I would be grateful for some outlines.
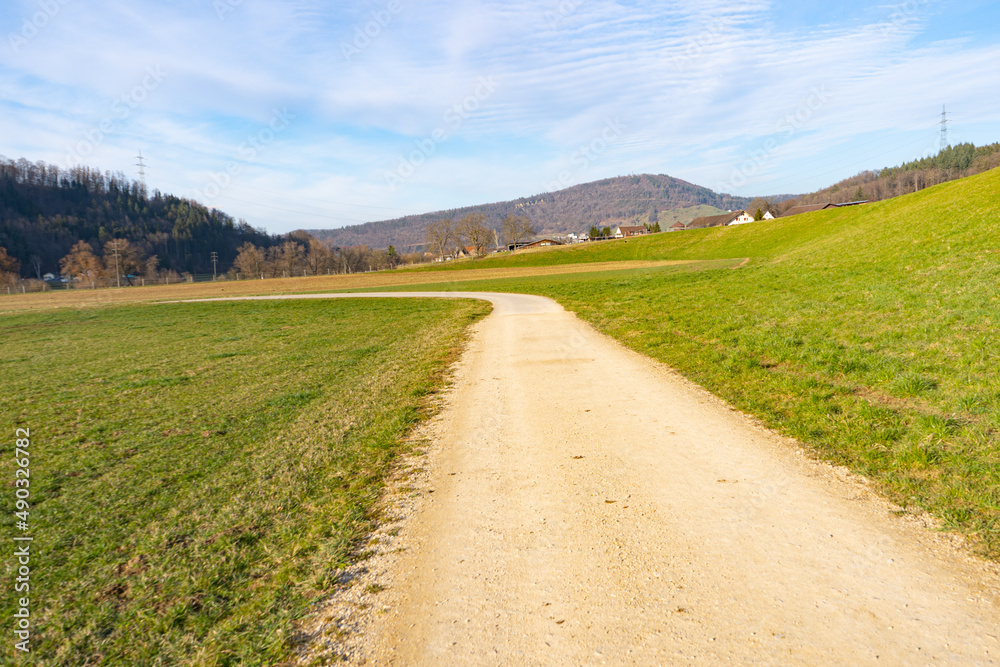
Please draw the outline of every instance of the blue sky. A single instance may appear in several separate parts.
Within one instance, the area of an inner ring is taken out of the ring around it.
[[[855,173],[927,155],[938,149],[940,106],[949,105],[951,141],[1000,142],[1000,2],[915,0],[894,4],[773,1],[519,0],[375,0],[367,2],[299,0],[6,0],[0,8],[0,155],[65,165],[81,163],[137,176],[136,156],[143,151],[149,187],[199,200],[276,234],[300,228],[325,228],[529,195],[602,178],[632,173],[663,173],[735,195],[761,195],[812,191]]]

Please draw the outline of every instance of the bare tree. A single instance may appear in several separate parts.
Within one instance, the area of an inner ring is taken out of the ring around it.
[[[474,247],[477,256],[485,255],[491,239],[493,235],[493,230],[485,225],[485,215],[481,213],[471,213],[463,218],[458,224],[457,229],[458,237],[467,240],[470,245]]]
[[[381,250],[374,253],[373,261],[377,269],[381,270],[386,269],[393,269],[399,266],[402,260],[392,244],[384,251]]]
[[[109,275],[114,273],[117,287],[121,287],[121,277],[138,274],[143,264],[143,258],[141,250],[136,246],[132,245],[127,239],[113,239],[105,243],[104,251],[105,273]]]
[[[368,246],[361,246],[359,247],[345,247],[340,249],[340,254],[341,264],[344,269],[344,273],[356,273],[371,270],[372,266],[372,256],[373,254]]]
[[[755,217],[755,219],[762,219],[762,215],[770,211],[773,215],[777,213],[776,208],[773,202],[766,198],[759,197],[752,200],[746,210],[751,215]],[[759,210],[761,216],[760,218],[756,217]]]
[[[509,215],[503,222],[501,228],[501,234],[505,241],[510,244],[516,249],[517,245],[527,238],[536,234],[536,230],[531,222],[526,216],[520,215],[519,216]]]
[[[336,259],[332,250],[327,244],[315,238],[311,238],[309,241],[307,257],[307,265],[312,275],[321,275],[332,272],[336,272]]]
[[[275,276],[292,277],[297,274],[301,275],[305,267],[305,254],[302,246],[298,243],[294,241],[287,241],[281,245],[270,249],[269,257],[273,265]]]
[[[20,261],[16,258],[8,255],[6,248],[0,246],[0,281],[11,284],[15,283],[19,277],[20,268],[21,266]]]
[[[448,219],[434,221],[428,225],[426,229],[426,236],[427,244],[431,251],[441,257],[451,252],[453,246],[457,241],[455,226],[452,220]]]
[[[36,254],[34,254],[29,257],[30,264],[38,280],[42,280],[42,259]]]
[[[69,284],[72,285],[74,279],[84,282],[89,281],[93,288],[101,269],[100,261],[94,253],[91,245],[84,241],[78,241],[66,256],[61,259],[59,263],[61,273],[69,278]]]
[[[156,280],[159,273],[159,257],[156,255],[152,255],[147,259],[143,268],[142,275],[151,280]]]
[[[250,278],[263,277],[265,270],[265,260],[264,253],[256,246],[248,242],[240,246],[238,255],[234,261],[233,268],[236,270],[237,274],[241,273]]]

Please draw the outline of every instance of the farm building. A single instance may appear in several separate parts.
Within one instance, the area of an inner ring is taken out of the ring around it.
[[[648,234],[648,229],[644,226],[619,226],[614,231],[613,237],[618,239],[622,238],[626,238]]]
[[[738,211],[733,219],[726,223],[726,225],[734,225],[745,224],[750,223],[755,221],[754,216],[747,211],[743,210],[744,211]]]
[[[839,203],[826,203],[795,206],[784,213],[781,217],[787,217],[800,214],[822,210],[855,206],[866,204],[870,202],[866,201],[859,201]]]
[[[722,215],[701,217],[696,219],[685,228],[690,229],[736,225],[750,223],[755,221],[755,216],[745,210],[740,210],[727,213]],[[776,217],[768,211],[763,216],[763,220],[772,220]]]
[[[541,247],[558,246],[563,245],[563,243],[559,241],[554,239],[541,239],[525,244],[518,246],[521,248],[525,248],[525,249]]]
[[[697,218],[687,225],[687,229],[696,229],[729,225],[734,220],[745,211],[738,211],[714,216],[706,216]]]

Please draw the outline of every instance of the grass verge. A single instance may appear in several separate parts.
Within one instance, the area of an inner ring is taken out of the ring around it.
[[[31,428],[32,623],[35,630],[30,657],[15,656],[11,640],[2,647],[3,664],[62,665],[277,665],[289,657],[292,624],[331,583],[369,522],[384,476],[437,386],[469,323],[488,312],[488,303],[424,300],[364,300],[126,306],[23,314],[1,318],[0,378],[6,391],[0,414],[12,440],[15,426]],[[15,597],[13,585],[5,586],[0,624],[12,628]],[[14,463],[6,456],[1,467],[6,497],[13,503]],[[4,580],[12,583],[17,562],[6,559]],[[14,535],[13,511],[3,518],[4,534]]]

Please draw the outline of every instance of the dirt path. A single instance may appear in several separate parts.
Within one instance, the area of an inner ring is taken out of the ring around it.
[[[813,665],[994,664],[1000,662],[997,570],[970,557],[944,537],[898,515],[846,474],[806,459],[790,441],[778,437],[656,363],[621,347],[545,298],[514,295],[484,295],[495,304],[494,314],[478,325],[442,414],[429,425],[434,444],[427,456],[425,490],[388,554],[370,565],[384,591],[366,598],[376,606],[362,623],[359,652],[369,664],[428,665],[738,664]]]

